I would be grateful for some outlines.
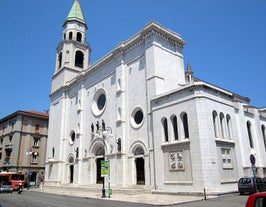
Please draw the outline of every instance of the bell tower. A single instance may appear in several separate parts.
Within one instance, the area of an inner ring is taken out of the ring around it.
[[[90,54],[91,50],[89,45],[86,41],[86,33],[88,28],[81,8],[79,0],[75,0],[69,13],[63,25],[63,33],[62,40],[56,49],[56,63],[55,70],[54,74],[52,78],[52,93],[60,88],[70,81],[83,70],[87,69],[89,65],[90,59]]]

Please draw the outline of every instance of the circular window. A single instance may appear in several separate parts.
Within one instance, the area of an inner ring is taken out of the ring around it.
[[[104,107],[106,102],[106,98],[105,94],[101,94],[98,99],[97,102],[97,104],[98,110],[102,110]]]
[[[71,131],[69,140],[69,144],[72,145],[73,145],[75,141],[76,135],[74,131]]]
[[[137,108],[135,108],[132,113],[131,116],[131,124],[134,128],[138,128],[143,124],[144,118],[143,110],[139,107]]]
[[[134,118],[134,120],[136,124],[141,124],[141,123],[143,120],[143,112],[140,110],[139,110],[135,113]]]
[[[102,114],[106,106],[106,93],[104,89],[99,89],[95,94],[93,98],[92,107],[92,111],[95,116],[98,116]]]

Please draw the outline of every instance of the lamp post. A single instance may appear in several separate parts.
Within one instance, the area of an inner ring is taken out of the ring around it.
[[[105,124],[103,120],[102,121],[102,128],[101,126],[102,133],[103,149],[103,162],[101,167],[103,168],[105,165],[105,137],[103,132],[105,131]],[[102,198],[106,198],[105,187],[105,176],[103,176],[103,181],[102,194]]]
[[[104,120],[102,120],[101,125],[100,127],[99,121],[97,121],[96,126],[96,133],[98,134],[99,138],[102,138],[103,146],[103,159],[101,163],[101,175],[103,178],[102,194],[102,198],[106,198],[105,181],[105,177],[108,176],[108,177],[110,176],[109,171],[109,163],[106,163],[105,156],[106,152],[105,151],[106,145],[105,141],[108,134],[108,133],[107,129],[110,130],[111,133],[109,134],[110,136],[112,132],[112,129],[110,127],[106,127]],[[108,185],[108,192],[110,198],[110,180],[109,178]],[[92,132],[94,131],[94,127],[93,124],[91,126]],[[106,169],[108,169],[108,175],[106,175]]]
[[[27,189],[31,188],[30,187],[30,183],[31,171],[30,173],[31,159],[30,161],[31,157],[31,156],[33,152],[31,151],[27,151],[26,154],[28,157],[29,155],[28,160],[28,167],[29,165],[28,172],[27,185]]]
[[[39,154],[36,152],[34,152],[30,150],[26,152],[26,155],[29,156],[28,159],[28,164],[29,162],[28,167],[29,165],[28,174],[28,178],[27,189],[31,188],[30,187],[31,172],[30,169],[31,171],[30,167],[31,169],[31,156],[34,155],[35,155],[35,156]]]

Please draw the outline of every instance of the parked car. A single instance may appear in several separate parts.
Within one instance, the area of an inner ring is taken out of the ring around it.
[[[246,204],[246,207],[265,207],[266,205],[266,192],[262,192],[258,193],[252,194],[248,197]]]
[[[264,189],[264,182],[262,178],[256,177],[243,177],[239,179],[238,186],[238,190],[240,194],[249,193],[253,193],[261,191],[265,190]]]
[[[11,193],[13,192],[12,183],[7,181],[2,181],[0,184],[0,193],[6,192]]]

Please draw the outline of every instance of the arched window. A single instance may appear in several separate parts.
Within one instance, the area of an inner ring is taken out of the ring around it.
[[[261,127],[264,144],[265,150],[266,152],[266,130],[264,125],[261,126]]]
[[[77,34],[76,40],[79,42],[81,42],[82,38],[82,35],[79,31]]]
[[[73,33],[71,31],[69,34],[69,40],[72,40],[73,36]]]
[[[58,57],[58,69],[60,69],[62,65],[62,53],[61,51]]]
[[[222,113],[220,113],[220,122],[221,130],[222,138],[225,138],[225,131],[224,118],[224,114]]]
[[[247,125],[247,130],[249,139],[249,143],[251,148],[255,148],[254,147],[253,141],[251,128],[251,124],[248,120]]]
[[[232,130],[231,123],[231,119],[230,115],[227,115],[226,117],[227,131],[229,140],[230,139],[232,139]]]
[[[183,127],[184,134],[184,138],[189,138],[189,134],[188,121],[187,113],[183,113],[181,116]]]
[[[143,155],[144,153],[144,149],[143,151],[142,147],[138,147],[135,151],[134,154],[135,156],[139,155]]]
[[[172,124],[174,135],[174,140],[178,140],[178,130],[177,117],[174,115],[172,118]]]
[[[217,122],[218,115],[216,111],[213,111],[212,116],[213,114],[213,125],[215,138],[218,138],[218,120]]]
[[[96,150],[95,155],[98,156],[104,155],[104,148],[102,147],[100,147]]]
[[[83,63],[84,55],[81,51],[77,51],[75,55],[75,66],[78,67],[83,68]]]
[[[164,141],[167,142],[169,141],[168,130],[168,125],[167,120],[165,117],[162,122],[163,126],[164,136]]]

